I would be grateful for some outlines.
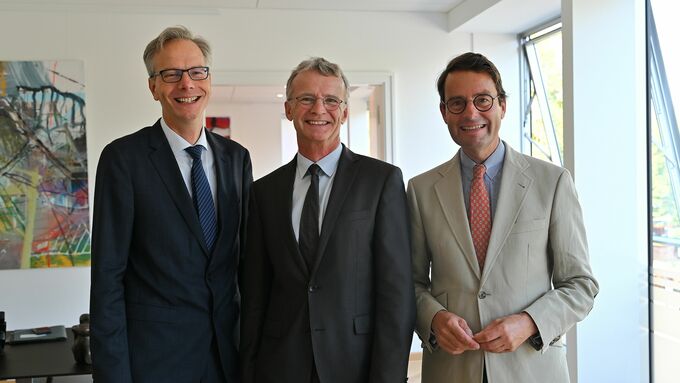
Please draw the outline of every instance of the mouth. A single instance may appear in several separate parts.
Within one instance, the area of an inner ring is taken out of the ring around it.
[[[473,131],[485,128],[486,126],[486,124],[481,124],[477,125],[473,125],[465,126],[461,126],[460,129],[464,131]]]
[[[201,97],[202,96],[193,96],[195,97],[190,97],[174,98],[175,101],[181,104],[192,104],[198,101]]]
[[[305,122],[310,125],[319,126],[330,124],[330,121],[312,120],[306,120]]]

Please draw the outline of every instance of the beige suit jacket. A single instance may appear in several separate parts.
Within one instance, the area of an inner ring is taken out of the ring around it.
[[[563,334],[589,313],[599,287],[591,272],[581,210],[570,174],[563,168],[516,152],[506,144],[500,189],[484,269],[480,271],[472,242],[462,189],[460,151],[449,161],[410,180],[407,193],[411,216],[413,270],[417,305],[417,331],[425,347],[422,370],[423,383],[481,383],[484,363],[490,383],[560,383],[569,381]],[[492,353],[481,351],[467,351],[457,357],[429,344],[433,316],[440,310],[447,310],[464,318],[475,334],[495,319],[524,311],[532,317],[543,340],[543,348],[537,352],[527,341],[512,353]]]

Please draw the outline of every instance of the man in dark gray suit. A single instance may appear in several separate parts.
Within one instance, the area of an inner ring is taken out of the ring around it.
[[[165,30],[147,46],[143,56],[149,74],[148,85],[153,96],[162,106],[162,117],[153,125],[106,145],[99,160],[96,181],[92,245],[91,340],[94,379],[97,383],[152,382],[239,382],[237,339],[239,311],[239,293],[236,276],[243,247],[249,187],[252,181],[249,153],[236,143],[209,132],[204,127],[204,113],[210,94],[210,47],[204,39],[193,36],[185,27],[173,27]]]
[[[405,382],[415,316],[414,290],[411,285],[411,263],[406,199],[401,171],[396,167],[380,161],[353,153],[340,143],[339,130],[347,118],[348,82],[339,67],[321,58],[313,58],[299,64],[288,80],[285,108],[287,118],[293,122],[297,134],[298,154],[291,162],[254,183],[251,198],[246,259],[244,263],[241,347],[244,382],[281,383],[382,383]]]

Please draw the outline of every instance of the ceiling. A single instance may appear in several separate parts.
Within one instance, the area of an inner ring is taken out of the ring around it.
[[[472,33],[519,33],[544,22],[559,17],[561,4],[561,0],[188,0],[0,0],[0,10],[94,12],[161,13],[213,14],[229,9],[276,10],[306,10],[360,12],[432,12],[446,14],[449,20],[449,31]],[[281,103],[283,98],[276,95],[286,92],[283,87],[258,86],[214,86],[211,98],[213,102],[250,103]]]
[[[194,10],[235,9],[282,9],[315,10],[369,11],[414,11],[437,12],[447,12],[465,0],[193,0],[189,1],[183,0],[0,0],[0,4],[27,5],[39,5],[55,7],[81,6],[131,7],[135,7],[147,9],[152,8],[175,8],[180,7]]]
[[[0,10],[15,10],[28,11],[38,9],[42,11],[64,11],[97,12],[108,11],[134,13],[161,13],[214,14],[226,9],[283,10],[369,11],[378,12],[434,12],[447,14],[449,21],[449,30],[483,33],[519,33],[530,27],[559,16],[561,0],[188,0],[0,0]]]

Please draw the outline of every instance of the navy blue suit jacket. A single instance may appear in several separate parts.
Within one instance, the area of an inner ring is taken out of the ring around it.
[[[196,212],[174,156],[158,121],[152,126],[114,141],[103,149],[97,169],[92,240],[91,301],[91,342],[94,376],[96,383],[153,382],[197,382],[214,356],[214,340],[225,376],[229,382],[239,382],[237,359],[240,293],[238,288],[237,273],[244,243],[247,203],[252,176],[249,152],[236,143],[211,133],[206,136],[215,156],[217,191],[218,236],[212,254],[206,247]]]

